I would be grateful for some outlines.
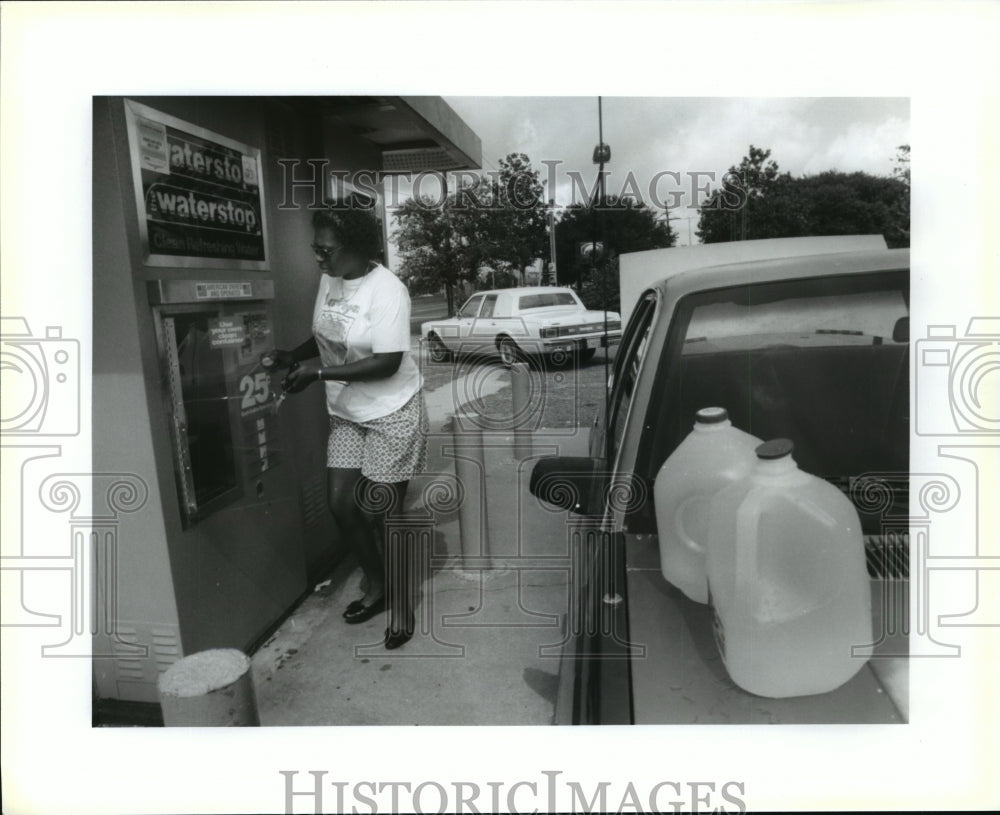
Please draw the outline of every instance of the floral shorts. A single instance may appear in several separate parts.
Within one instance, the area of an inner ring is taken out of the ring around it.
[[[327,468],[360,468],[364,477],[376,482],[391,483],[410,480],[414,475],[423,471],[426,466],[425,406],[422,392],[418,391],[403,407],[386,416],[363,422],[354,422],[331,415],[327,457]]]

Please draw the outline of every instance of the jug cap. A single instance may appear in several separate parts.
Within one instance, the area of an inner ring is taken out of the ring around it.
[[[759,459],[766,460],[770,460],[779,459],[790,455],[794,448],[794,444],[790,439],[784,438],[777,438],[764,442],[755,448],[756,455]]]
[[[696,413],[696,422],[702,424],[714,424],[726,421],[729,417],[726,409],[722,407],[707,407],[698,410]]]

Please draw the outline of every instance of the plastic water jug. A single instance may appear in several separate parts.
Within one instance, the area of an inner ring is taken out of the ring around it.
[[[777,438],[757,447],[758,464],[748,477],[721,490],[711,499],[709,533],[712,543],[707,552],[707,572],[717,646],[732,680],[743,689],[760,696],[781,697],[825,693],[838,687],[859,671],[870,655],[873,644],[869,585],[859,518],[853,505],[836,487],[799,469],[792,457],[792,441]]]
[[[708,602],[705,557],[709,498],[722,487],[748,475],[757,462],[754,452],[761,440],[732,426],[726,410],[720,407],[709,407],[697,411],[694,428],[662,465],[654,484],[654,502],[659,540],[661,569],[664,577],[691,599],[701,603]]]

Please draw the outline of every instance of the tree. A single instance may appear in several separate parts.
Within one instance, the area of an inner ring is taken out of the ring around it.
[[[548,250],[547,231],[547,207],[543,199],[543,190],[538,171],[532,167],[529,157],[523,153],[512,153],[498,161],[499,172],[491,177],[488,212],[490,217],[481,220],[480,240],[486,241],[485,251],[489,256],[490,264],[500,270],[513,270],[519,281],[523,281],[524,269],[537,258],[545,256]]]
[[[721,188],[714,191],[699,209],[699,224],[696,233],[703,243],[748,239],[752,226],[757,227],[755,217],[763,205],[763,200],[772,198],[777,190],[791,179],[789,173],[781,174],[775,160],[768,161],[772,150],[764,150],[751,144],[748,155],[743,158],[738,166],[731,166],[724,177]],[[776,221],[795,215],[783,212],[774,214],[772,219]],[[764,237],[753,231],[752,238]]]
[[[547,254],[546,210],[538,171],[532,168],[528,157],[522,153],[513,153],[499,161],[499,172],[476,177],[438,202],[425,198],[408,200],[395,213],[396,230],[393,235],[400,255],[400,274],[414,291],[435,291],[444,286],[448,300],[449,313],[454,313],[454,289],[462,281],[477,281],[482,270],[491,269],[502,279],[511,274],[518,283],[523,280],[524,269],[536,259]]]
[[[700,206],[698,236],[706,243],[735,240],[826,235],[882,234],[890,247],[909,246],[909,186],[898,172],[895,177],[877,176],[862,172],[845,173],[833,170],[793,179],[788,173],[780,174],[776,161],[765,162],[771,153],[751,146],[749,156],[744,158],[739,167],[731,168],[721,188],[715,192]]]
[[[903,186],[900,192],[900,196],[893,209],[894,221],[897,225],[899,246],[909,246],[910,240],[909,216],[910,206],[910,145],[906,144],[897,147],[896,164],[893,170],[893,177],[899,181]]]
[[[405,202],[394,214],[396,229],[393,235],[400,257],[399,273],[413,293],[430,293],[445,287],[449,315],[455,312],[455,286],[462,281],[475,278],[484,260],[483,243],[477,239],[482,226],[482,209],[465,207],[461,201],[461,192],[450,193],[443,202],[435,202],[427,198],[414,198]]]
[[[622,253],[674,246],[676,235],[666,222],[659,220],[656,213],[633,199],[610,196],[603,206],[592,208],[575,203],[563,211],[556,225],[557,270],[560,284],[575,286],[587,307],[600,308],[604,306],[606,296],[609,310],[619,310],[619,271],[618,256]],[[580,253],[580,246],[595,243],[603,243],[603,255],[595,260]]]
[[[911,150],[910,145],[906,144],[897,147],[897,154],[895,160],[896,166],[893,170],[893,176],[903,182],[909,191],[910,185],[910,156]]]

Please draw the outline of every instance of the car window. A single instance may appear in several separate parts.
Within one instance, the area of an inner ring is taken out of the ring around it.
[[[778,346],[811,347],[852,345],[891,342],[896,321],[908,314],[903,292],[896,290],[868,291],[830,295],[793,297],[771,302],[713,302],[700,305],[693,310],[685,334],[682,355],[701,354],[733,350],[750,350]]]
[[[609,425],[611,429],[610,448],[607,452],[610,461],[616,452],[623,436],[635,384],[647,349],[650,330],[652,326],[656,302],[656,293],[648,292],[637,306],[626,328],[609,383],[611,394]]]
[[[463,306],[457,315],[462,318],[472,318],[476,316],[483,298],[480,294],[469,299]]]
[[[482,309],[479,316],[483,318],[493,317],[498,297],[498,295],[486,295],[484,299]]]
[[[568,292],[546,292],[521,296],[518,302],[520,311],[526,310],[559,306],[577,306],[578,302],[572,294]]]

